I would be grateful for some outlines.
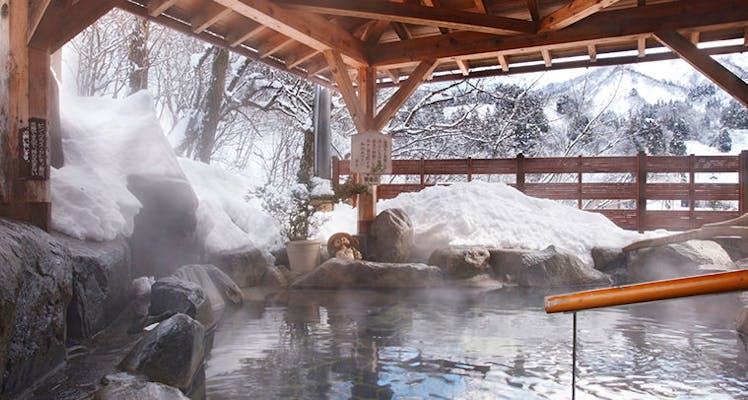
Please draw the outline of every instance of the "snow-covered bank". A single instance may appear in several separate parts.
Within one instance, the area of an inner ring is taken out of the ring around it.
[[[505,184],[474,181],[470,183],[456,183],[450,186],[437,186],[428,188],[418,193],[401,194],[397,198],[379,203],[379,209],[402,208],[409,214],[415,229],[415,255],[421,260],[426,260],[434,249],[454,245],[479,245],[514,248],[541,249],[551,245],[575,253],[587,262],[591,261],[590,250],[597,246],[622,247],[640,238],[639,234],[621,229],[602,215],[583,211],[549,200],[532,198]],[[334,214],[322,228],[320,236],[325,237],[337,231],[355,231],[356,211],[347,206],[338,205]]]

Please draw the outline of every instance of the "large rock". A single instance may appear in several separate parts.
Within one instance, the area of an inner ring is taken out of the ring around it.
[[[474,246],[472,247],[453,247],[435,250],[431,255],[428,261],[429,265],[438,266],[442,271],[446,275],[453,278],[467,278],[487,272],[489,265],[490,252],[485,248]]]
[[[107,383],[94,395],[94,400],[144,400],[148,399],[169,400],[188,400],[189,398],[176,388],[159,383],[146,381],[142,378],[125,373],[116,373],[118,374],[107,375],[104,379]]]
[[[154,316],[163,315],[171,315],[179,313],[185,314],[193,318],[197,318],[199,312],[202,313],[205,308],[211,307],[203,290],[198,284],[172,276],[160,279],[153,284],[151,288],[151,301],[149,309],[149,314]]]
[[[332,258],[319,266],[314,270],[298,278],[290,287],[295,288],[317,288],[326,289],[349,288],[415,288],[437,286],[443,284],[441,271],[438,267],[421,264],[406,264],[380,263],[358,260],[354,261],[337,258]]]
[[[201,383],[199,374],[204,371],[203,367],[205,352],[205,329],[201,324],[188,316],[180,313],[173,316],[161,322],[138,342],[119,366],[129,372],[144,375],[148,380],[162,383],[178,388],[186,393],[192,392],[195,385]]]
[[[714,241],[698,240],[693,240],[685,242],[653,247],[629,252],[627,267],[630,281],[646,281],[676,278],[732,269],[734,265],[730,257],[722,247]]]
[[[212,265],[187,265],[179,268],[173,275],[177,278],[197,284],[201,287],[209,304],[205,307],[207,312],[202,316],[198,311],[198,319],[207,328],[213,327],[220,319],[226,307],[225,295],[233,303],[237,303],[230,299],[238,295],[239,297],[238,301],[241,302],[241,290],[234,284],[232,288],[229,284],[233,283],[224,273],[221,277],[222,272]],[[222,278],[218,283],[228,285],[219,288],[211,275],[211,271],[216,275]]]
[[[130,298],[130,251],[125,239],[121,238],[108,242],[87,242],[78,240],[62,235],[55,235],[56,239],[66,247],[71,253],[73,265],[73,296],[67,311],[67,328],[68,340],[74,341],[90,337],[105,327],[116,318],[129,302]]]
[[[221,292],[226,302],[236,304],[240,304],[242,301],[242,292],[238,285],[225,273],[213,265],[203,265],[216,286]]]
[[[60,365],[65,360],[65,314],[72,295],[72,265],[69,253],[61,244],[49,235],[36,227],[0,219],[0,397],[10,397],[26,388],[32,383]]]
[[[198,200],[190,184],[185,178],[142,175],[133,175],[128,178],[128,188],[142,204],[142,208],[134,220],[134,231],[130,238],[133,257],[133,276],[147,276],[152,275],[158,277],[166,276],[174,272],[179,266],[191,263],[199,259],[203,247],[197,242],[195,231],[197,224],[196,212],[198,205]]]
[[[266,267],[274,265],[273,257],[267,253],[255,248],[247,248],[223,252],[216,254],[211,257],[211,264],[215,265],[224,272],[235,282],[241,287],[248,287],[261,285],[263,276],[266,271]]]
[[[595,269],[606,273],[624,267],[626,262],[626,257],[621,248],[605,247],[596,247],[591,250],[591,254],[594,264]]]
[[[491,256],[491,265],[495,275],[503,279],[507,279],[524,287],[564,287],[598,285],[608,285],[612,282],[608,276],[588,266],[576,256],[572,254],[558,252],[554,246],[549,246],[547,249],[541,250],[497,249],[490,250]]]
[[[408,261],[410,257],[414,242],[414,229],[411,220],[404,210],[400,209],[386,209],[377,216],[371,225],[369,231],[365,257],[370,260],[389,263],[403,263]]]
[[[735,261],[743,259],[748,258],[748,242],[745,238],[739,237],[724,237],[720,238],[715,238],[712,240],[716,242],[726,251],[733,261]]]

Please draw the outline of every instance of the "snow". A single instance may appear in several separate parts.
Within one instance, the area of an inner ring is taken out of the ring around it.
[[[429,187],[418,193],[403,193],[396,198],[379,203],[380,210],[391,208],[403,208],[411,218],[415,231],[415,258],[420,261],[426,261],[433,250],[451,245],[481,245],[494,247],[542,249],[550,245],[574,253],[586,262],[591,262],[590,250],[595,246],[622,247],[643,237],[635,232],[623,230],[600,214],[582,211],[550,200],[532,198],[505,184],[475,181],[468,183],[458,183],[448,186]],[[335,212],[319,233],[322,239],[338,231],[355,231],[356,212],[348,206],[337,205]]]

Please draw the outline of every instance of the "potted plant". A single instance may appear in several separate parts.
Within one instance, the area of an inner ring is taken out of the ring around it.
[[[289,260],[289,267],[292,271],[307,272],[315,268],[320,262],[320,241],[311,239],[315,234],[322,221],[317,215],[318,209],[312,202],[312,190],[314,185],[311,181],[307,183],[298,183],[292,186],[288,190],[279,192],[271,190],[267,187],[258,189],[256,194],[262,199],[265,210],[273,216],[279,223],[281,227],[281,232],[288,240],[286,247]]]
[[[368,193],[369,187],[361,183],[357,183],[349,176],[344,183],[336,185],[333,189],[334,195],[335,200],[339,201],[348,202],[350,201],[358,195]]]

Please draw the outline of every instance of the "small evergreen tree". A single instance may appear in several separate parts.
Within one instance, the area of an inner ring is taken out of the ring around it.
[[[732,141],[730,133],[728,129],[722,129],[719,134],[717,138],[717,146],[720,152],[725,153],[731,151],[732,147]]]
[[[729,106],[723,109],[720,117],[720,121],[726,128],[741,129],[748,129],[748,108],[733,100],[730,102]]]

